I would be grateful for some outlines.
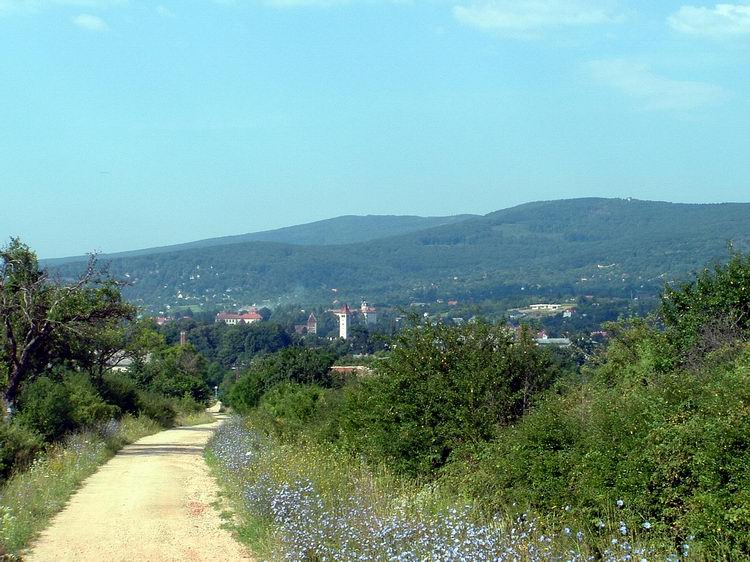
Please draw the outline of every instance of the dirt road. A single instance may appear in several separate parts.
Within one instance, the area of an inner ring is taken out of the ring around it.
[[[202,458],[202,449],[215,428],[215,424],[177,428],[146,437],[123,449],[96,473],[87,479],[62,512],[58,514],[24,559],[32,561],[73,561],[80,562],[137,561],[232,561],[251,560],[249,553],[232,538],[229,532],[220,527],[221,521],[212,503],[216,498],[217,488]]]

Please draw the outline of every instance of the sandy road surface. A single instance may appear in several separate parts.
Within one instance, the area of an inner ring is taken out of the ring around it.
[[[232,538],[230,533],[220,527],[221,521],[216,510],[211,504],[216,498],[217,489],[202,457],[202,449],[218,423],[178,428],[146,437],[124,448],[96,473],[87,479],[62,512],[58,514],[24,559],[32,561],[66,561],[97,562],[120,561],[232,561],[251,560],[249,553]]]

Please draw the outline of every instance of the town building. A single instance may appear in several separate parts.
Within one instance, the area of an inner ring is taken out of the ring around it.
[[[533,311],[556,311],[562,309],[563,305],[562,304],[546,303],[539,303],[537,304],[532,304],[528,307]]]
[[[300,335],[317,335],[317,319],[312,311],[305,324],[295,324],[294,328],[296,333]]]
[[[331,310],[332,313],[338,317],[339,321],[339,336],[343,339],[348,339],[349,331],[349,325],[350,327],[352,313],[350,308],[345,303],[342,308],[338,309]]]
[[[367,302],[363,300],[359,309],[350,309],[346,303],[340,309],[334,309],[329,311],[338,317],[339,321],[339,338],[348,339],[350,328],[355,315],[360,315],[362,322],[366,325],[372,325],[376,324],[378,319],[377,310],[373,307],[369,306]]]
[[[237,313],[225,311],[216,314],[216,323],[224,323],[228,325],[250,324],[262,321],[262,316],[256,311],[252,311],[241,313]]]
[[[313,335],[317,334],[317,320],[314,314],[314,313],[311,312],[308,318],[307,323],[307,333],[309,334],[313,334]]]
[[[363,300],[361,304],[360,311],[363,317],[365,324],[369,325],[377,323],[377,312],[374,307],[370,307],[367,302]]]

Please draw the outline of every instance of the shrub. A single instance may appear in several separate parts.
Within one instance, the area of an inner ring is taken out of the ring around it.
[[[73,406],[67,389],[63,384],[57,383],[47,377],[42,377],[24,386],[19,398],[17,420],[30,429],[38,433],[47,441],[52,441],[60,438],[67,432],[71,431],[76,425],[72,415]]]
[[[642,372],[645,384],[633,385],[628,379],[613,387],[597,384],[586,385],[562,397],[551,398],[526,415],[515,427],[505,429],[493,443],[484,446],[472,466],[469,459],[449,467],[445,472],[446,484],[462,486],[470,496],[480,498],[489,510],[506,509],[514,504],[547,513],[567,503],[582,520],[607,519],[603,509],[622,498],[625,505],[618,517],[636,525],[643,520],[660,521],[656,529],[680,541],[692,534],[709,554],[708,559],[747,559],[750,555],[750,542],[746,530],[750,525],[750,464],[750,417],[746,414],[750,399],[750,347],[739,358],[708,370],[662,373]]]
[[[131,379],[126,376],[113,372],[103,375],[100,392],[105,401],[116,406],[124,413],[136,414],[138,411],[138,389],[136,383]]]
[[[330,388],[335,383],[329,371],[335,360],[335,356],[329,352],[306,348],[286,348],[276,353],[265,357],[257,361],[240,379],[232,388],[229,394],[229,403],[241,413],[246,413],[252,408],[258,405],[263,394],[280,383],[287,382],[309,385],[318,385],[325,388]]]
[[[266,389],[265,378],[265,374],[259,370],[251,370],[243,375],[236,383],[232,385],[227,397],[230,405],[240,413],[246,414],[253,408],[257,406]]]
[[[176,410],[180,413],[188,414],[193,413],[202,412],[205,408],[204,404],[199,403],[193,398],[189,395],[185,395],[180,398],[175,400],[174,403]]]
[[[174,403],[169,399],[161,395],[151,392],[139,391],[138,396],[138,409],[144,415],[154,420],[164,427],[171,427],[174,425],[177,413]]]
[[[191,347],[174,346],[163,350],[153,356],[149,362],[134,369],[130,375],[141,390],[149,392],[155,392],[175,398],[181,398],[187,394],[199,403],[207,403],[211,396],[211,392],[204,379],[208,374],[208,361]]]
[[[324,390],[318,387],[285,382],[275,386],[265,393],[258,407],[257,415],[265,424],[266,428],[283,437],[295,437],[306,428],[310,426],[317,415],[319,407],[324,395]]]
[[[12,472],[25,468],[43,448],[43,442],[39,435],[27,428],[15,423],[0,422],[0,480],[7,479]]]
[[[750,330],[750,255],[746,256],[733,252],[728,263],[704,270],[692,281],[667,287],[662,297],[660,316],[665,326],[672,345],[683,360],[693,365],[698,358],[695,352],[699,351],[703,354],[745,338]]]
[[[99,422],[108,420],[119,414],[119,409],[116,405],[107,404],[96,390],[88,377],[82,373],[69,373],[65,376],[63,384],[68,394],[68,399],[71,407],[70,416],[76,428],[91,428]]]
[[[445,464],[453,451],[492,439],[498,427],[515,419],[529,407],[536,393],[548,387],[553,379],[552,363],[545,351],[539,349],[526,332],[517,340],[504,328],[481,323],[457,327],[430,324],[413,326],[404,330],[396,337],[391,354],[378,364],[376,376],[363,381],[358,388],[348,393],[341,420],[346,439],[386,461],[398,471],[412,475],[428,475]]]

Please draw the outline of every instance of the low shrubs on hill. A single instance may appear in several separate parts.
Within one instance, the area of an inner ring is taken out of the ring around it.
[[[658,376],[644,371],[645,384],[612,386],[590,385],[562,397],[551,398],[522,419],[516,427],[505,429],[493,443],[483,446],[475,457],[450,465],[444,475],[446,485],[456,486],[482,501],[491,510],[506,510],[515,505],[543,512],[553,511],[561,505],[570,505],[575,516],[590,522],[606,516],[606,509],[620,499],[625,505],[620,516],[634,525],[648,524],[678,541],[694,535],[713,558],[744,559],[750,555],[750,423],[750,346],[735,361],[701,372],[678,371]]]

